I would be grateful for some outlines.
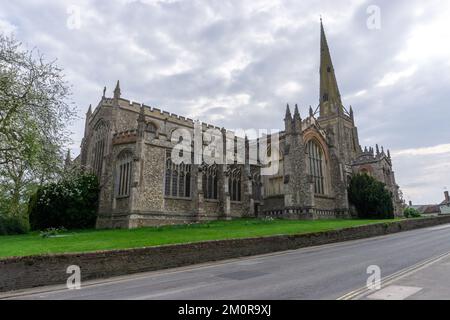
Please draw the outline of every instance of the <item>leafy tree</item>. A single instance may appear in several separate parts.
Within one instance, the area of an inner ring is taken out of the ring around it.
[[[413,208],[406,208],[404,211],[404,216],[407,218],[416,218],[421,217],[421,215],[419,211]]]
[[[39,188],[31,197],[28,208],[31,226],[32,230],[43,230],[49,228],[56,228],[63,227],[67,229],[82,229],[93,228],[95,225],[98,202],[99,186],[97,177],[93,174],[78,171],[68,174],[58,182],[49,183]]]
[[[386,189],[385,185],[374,178],[366,174],[358,174],[352,177],[348,191],[348,194],[350,203],[354,205],[360,218],[379,219],[389,219],[394,217],[394,211],[393,207],[392,194]]]
[[[68,141],[69,133],[66,126],[75,118],[75,110],[72,105],[67,102],[70,92],[61,70],[54,62],[47,62],[41,54],[35,50],[29,50],[23,49],[22,45],[14,39],[0,34],[0,202],[0,215],[12,217],[17,217],[24,214],[29,196],[40,184],[55,179],[61,171],[63,155],[62,148]]]

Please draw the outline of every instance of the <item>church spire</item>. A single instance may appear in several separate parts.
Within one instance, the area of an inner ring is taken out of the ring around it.
[[[118,79],[114,92],[114,99],[119,100],[121,96],[120,82]]]
[[[339,90],[331,57],[322,21],[321,18],[320,25],[321,32],[320,41],[320,116],[326,116],[338,112],[342,111],[342,105],[341,98]]]

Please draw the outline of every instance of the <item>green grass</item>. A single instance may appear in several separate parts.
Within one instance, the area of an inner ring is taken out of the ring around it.
[[[248,219],[240,219],[229,221],[216,221],[207,223],[188,225],[143,228],[128,230],[93,230],[63,233],[67,237],[51,238],[43,238],[37,233],[31,233],[26,235],[10,236],[0,236],[0,258],[15,256],[25,256],[41,254],[79,252],[85,252],[103,250],[132,248],[212,240],[276,235],[299,234],[345,228],[380,222],[388,222],[394,220],[318,220],[314,221],[296,220],[270,220]]]

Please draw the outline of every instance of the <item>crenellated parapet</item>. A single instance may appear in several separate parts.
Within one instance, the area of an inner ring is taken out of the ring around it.
[[[138,132],[137,130],[125,130],[127,131],[120,132],[113,135],[113,139],[112,141],[113,145],[127,144],[137,142]]]
[[[364,149],[357,157],[353,162],[353,165],[359,165],[357,164],[367,163],[378,162],[382,160],[386,160],[391,166],[391,159],[390,152],[388,149],[386,154],[384,151],[384,147],[381,147],[381,152],[378,145],[377,144],[375,148],[366,146]]]

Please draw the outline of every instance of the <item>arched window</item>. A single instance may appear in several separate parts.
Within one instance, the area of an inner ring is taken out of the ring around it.
[[[171,150],[167,150],[166,156],[165,177],[165,188],[164,186],[165,195],[170,197],[191,198],[191,165],[189,165],[182,163],[178,165],[173,163],[171,159]]]
[[[103,161],[106,145],[108,132],[109,130],[107,121],[100,120],[98,124],[95,126],[93,135],[92,158],[91,164],[92,172],[99,177],[102,175]]]
[[[217,200],[218,198],[218,184],[217,169],[217,165],[213,164],[215,165],[205,166],[204,167],[202,177],[202,183],[204,195],[205,199],[212,199]]]
[[[230,199],[232,201],[241,201],[241,170],[238,168],[236,168],[231,170],[229,177],[228,185],[229,189]]]
[[[124,151],[119,154],[117,161],[117,174],[116,178],[117,184],[116,191],[117,189],[116,196],[119,197],[128,197],[130,194],[130,190],[132,174],[132,165],[133,159],[131,151]]]
[[[309,158],[309,167],[310,175],[312,176],[314,185],[314,192],[317,194],[325,194],[324,173],[324,156],[322,148],[314,141],[312,140],[308,142],[307,147]]]
[[[151,122],[150,122],[146,124],[146,128],[145,129],[146,131],[151,133],[155,133],[157,132],[157,128],[155,124]]]

